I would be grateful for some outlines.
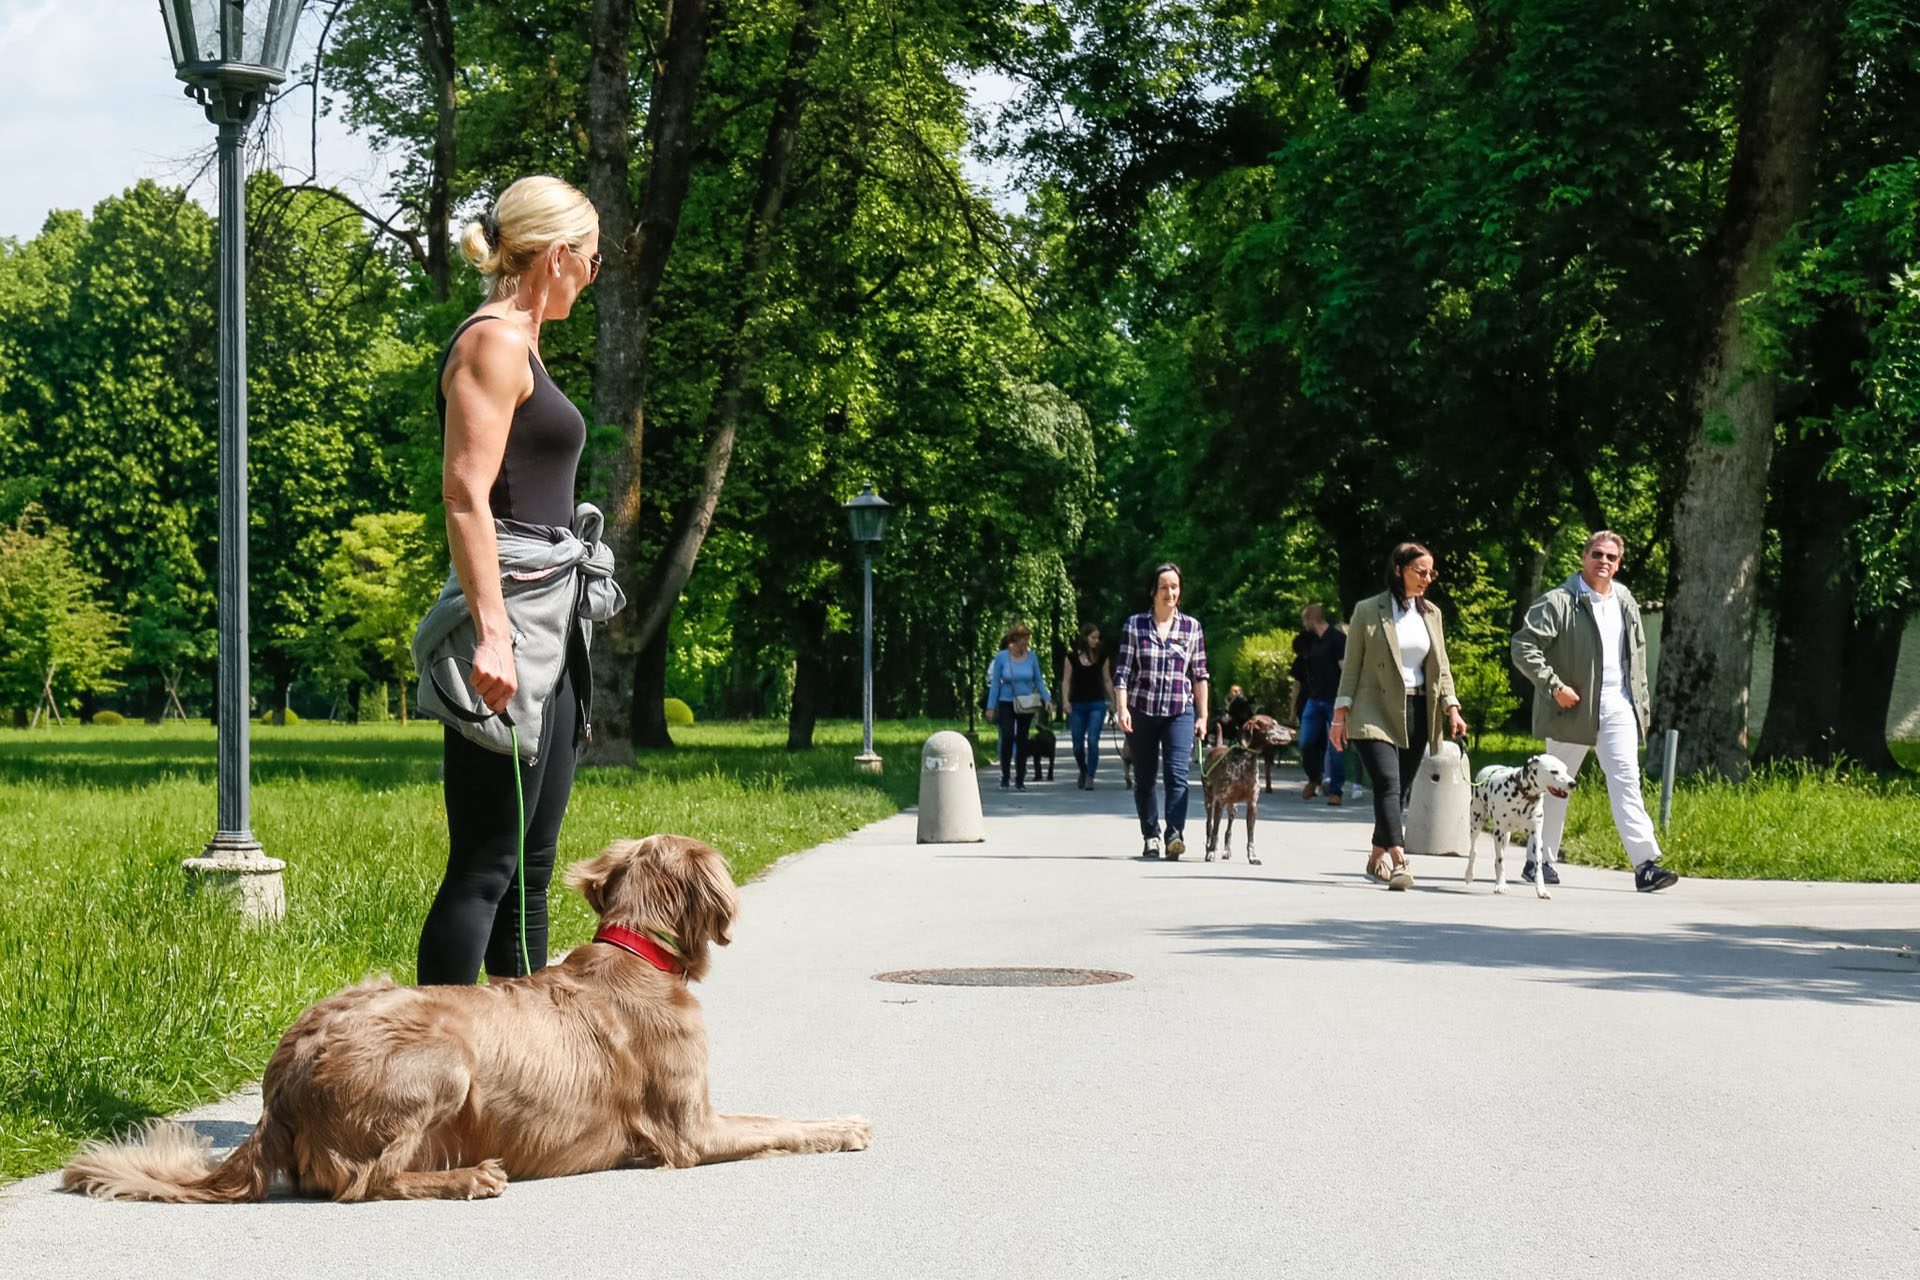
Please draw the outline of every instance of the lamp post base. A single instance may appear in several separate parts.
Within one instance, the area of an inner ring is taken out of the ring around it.
[[[867,752],[855,757],[854,765],[857,771],[866,774],[879,775],[883,773],[883,767],[882,758],[875,753]]]
[[[259,843],[249,835],[221,832],[216,834],[201,856],[182,861],[191,893],[207,888],[234,896],[244,919],[250,923],[268,923],[284,918],[286,907],[283,877],[285,862],[265,856]]]

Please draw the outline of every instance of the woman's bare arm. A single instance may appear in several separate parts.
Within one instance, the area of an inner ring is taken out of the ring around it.
[[[490,492],[499,473],[513,412],[533,391],[527,344],[510,319],[472,326],[456,343],[442,382],[447,404],[443,465],[443,490],[451,558],[475,622],[477,638],[472,675],[474,689],[492,711],[504,710],[517,688],[511,636],[503,600]]]

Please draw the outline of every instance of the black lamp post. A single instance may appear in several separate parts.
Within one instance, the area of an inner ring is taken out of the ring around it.
[[[882,541],[892,505],[874,493],[871,484],[867,484],[856,498],[845,504],[852,538],[861,545],[863,553],[864,620],[863,649],[863,751],[855,760],[856,768],[863,772],[878,773],[882,771],[882,761],[873,748],[873,696],[872,651],[873,620],[872,559],[874,548]]]
[[[241,150],[246,129],[267,91],[283,81],[297,20],[305,0],[160,0],[177,75],[218,129],[219,198],[218,515],[218,718],[217,831],[201,856],[185,862],[190,879],[237,889],[244,914],[251,919],[275,919],[284,914],[283,862],[266,857],[250,829],[247,537],[244,192]]]

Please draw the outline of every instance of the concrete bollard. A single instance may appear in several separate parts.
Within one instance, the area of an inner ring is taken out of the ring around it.
[[[917,843],[955,843],[978,842],[985,840],[983,812],[972,744],[959,732],[943,731],[932,735],[923,746],[919,791]]]
[[[1406,848],[1409,853],[1466,855],[1469,848],[1472,794],[1470,762],[1459,744],[1446,741],[1436,744],[1420,762],[1405,817]]]

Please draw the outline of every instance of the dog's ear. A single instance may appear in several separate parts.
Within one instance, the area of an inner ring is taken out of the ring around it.
[[[690,862],[687,903],[683,927],[685,936],[701,943],[729,944],[731,928],[739,906],[738,892],[724,856],[709,846],[688,840],[687,856]]]
[[[630,865],[645,843],[640,841],[623,840],[612,842],[597,857],[572,864],[565,873],[565,883],[580,892],[597,916],[605,916],[626,877]]]

